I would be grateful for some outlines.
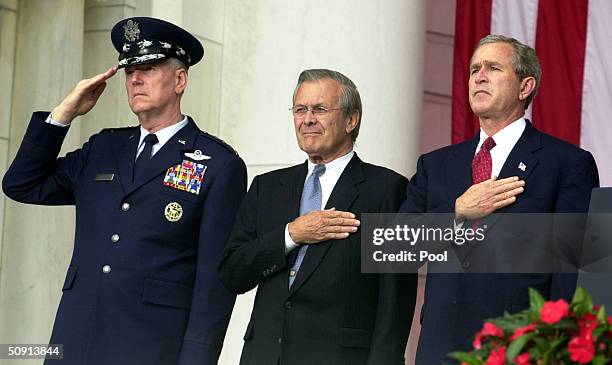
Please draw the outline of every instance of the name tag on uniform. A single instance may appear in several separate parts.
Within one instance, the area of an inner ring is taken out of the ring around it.
[[[114,178],[114,174],[110,173],[98,173],[97,175],[96,173],[94,180],[97,181],[112,181]]]

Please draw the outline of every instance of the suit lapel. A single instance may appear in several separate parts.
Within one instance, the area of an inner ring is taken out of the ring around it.
[[[453,201],[465,192],[472,184],[472,169],[471,165],[474,157],[475,151],[479,141],[479,133],[473,139],[464,143],[457,145],[451,159],[447,165],[447,175],[446,179],[448,183],[448,190],[449,200]]]
[[[116,157],[119,171],[119,176],[125,195],[132,185],[132,178],[134,163],[140,135],[139,128],[137,128],[129,135],[128,139],[122,147],[118,148]]]
[[[173,136],[164,145],[151,159],[140,176],[132,183],[131,183],[136,147],[133,147],[133,151],[130,156],[126,156],[127,153],[122,153],[120,164],[121,168],[122,181],[126,180],[129,181],[125,190],[125,196],[136,190],[165,171],[171,166],[180,163],[184,157],[183,152],[193,150],[199,130],[191,118],[188,118],[188,122],[186,126],[182,128]],[[138,142],[138,138],[132,138],[136,140],[136,145]],[[127,161],[128,157],[131,160]]]
[[[334,207],[338,210],[343,211],[350,211],[354,201],[358,198],[359,194],[356,185],[365,180],[364,173],[363,162],[355,154],[344,170],[334,187],[325,207],[326,210]],[[290,294],[294,293],[308,278],[315,270],[320,263],[332,244],[338,240],[330,240],[315,244],[309,246],[296,278],[290,290]]]
[[[510,153],[503,166],[499,177],[500,179],[513,176],[517,176],[522,180],[526,180],[538,164],[538,160],[533,154],[533,152],[541,148],[541,134],[527,120],[525,130]]]

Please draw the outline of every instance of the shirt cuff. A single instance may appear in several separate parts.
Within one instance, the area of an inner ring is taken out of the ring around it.
[[[297,247],[299,247],[299,245],[294,242],[289,233],[288,228],[288,223],[285,228],[285,254],[287,254]]]
[[[57,126],[63,127],[66,128],[70,126],[70,124],[63,124],[59,122],[52,119],[51,116],[51,112],[45,121],[45,123],[51,124]]]

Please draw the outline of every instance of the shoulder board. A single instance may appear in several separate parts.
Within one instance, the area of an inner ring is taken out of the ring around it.
[[[220,138],[203,131],[201,133],[206,137],[216,142],[227,149],[227,150],[236,155],[238,155],[238,152],[231,147],[231,146],[221,139]]]
[[[102,134],[111,133],[117,132],[126,131],[132,130],[138,128],[138,126],[130,126],[126,127],[108,128],[106,128],[99,132]]]

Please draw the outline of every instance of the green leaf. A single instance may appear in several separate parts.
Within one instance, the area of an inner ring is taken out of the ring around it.
[[[513,361],[515,357],[519,355],[527,342],[537,335],[536,333],[529,333],[522,336],[511,342],[507,349],[506,357],[509,362]]]
[[[541,309],[545,302],[545,300],[543,296],[536,290],[532,288],[529,288],[530,308],[532,312],[536,311],[539,315]]]
[[[597,318],[600,323],[606,323],[607,319],[607,317],[604,304],[603,306],[602,304],[598,312],[597,313]]]
[[[584,288],[578,287],[575,292],[574,296],[571,303],[577,313],[577,314],[581,315],[588,311],[592,311],[593,309],[592,297],[590,295]]]
[[[592,360],[592,365],[603,365],[607,364],[607,361],[604,355],[596,355]]]
[[[465,352],[453,352],[447,355],[452,358],[461,362],[464,362],[470,365],[481,365],[484,363],[483,360],[475,356]]]

